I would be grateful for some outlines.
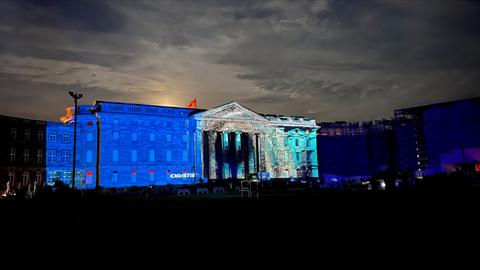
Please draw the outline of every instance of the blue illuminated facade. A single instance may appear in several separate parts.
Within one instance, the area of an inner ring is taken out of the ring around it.
[[[320,123],[320,128],[318,134],[319,169],[321,176],[325,179],[327,183],[346,179],[356,181],[369,178],[394,169],[394,161],[393,128],[390,120],[379,120],[371,122],[328,122]]]
[[[478,170],[480,162],[480,98],[469,99],[395,110],[395,128],[397,155],[397,167],[398,171],[414,173],[419,176],[453,172],[462,170],[473,171]]]
[[[100,187],[119,187],[161,185],[173,185],[197,183],[202,178],[205,182],[212,179],[245,179],[254,174],[264,173],[269,175],[271,179],[288,179],[292,177],[318,177],[316,134],[317,127],[314,119],[273,115],[258,114],[235,102],[220,106],[208,111],[197,109],[98,101],[93,105],[85,105],[79,106],[77,118],[77,129],[76,188],[94,188],[98,177]],[[56,179],[71,184],[73,129],[73,117],[64,117],[66,123],[47,123],[47,181],[52,184]]]

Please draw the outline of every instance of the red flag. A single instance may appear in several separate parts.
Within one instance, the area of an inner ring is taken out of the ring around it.
[[[196,108],[196,98],[194,98],[187,106],[187,108]]]

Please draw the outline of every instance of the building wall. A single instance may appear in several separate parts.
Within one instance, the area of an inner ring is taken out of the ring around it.
[[[100,102],[101,110],[99,116],[101,123],[101,154],[100,165],[101,169],[100,176],[102,186],[107,187],[183,184],[192,183],[197,180],[194,176],[194,169],[201,172],[201,162],[199,152],[198,138],[195,139],[196,121],[188,117],[196,110],[190,109],[153,106]],[[198,160],[195,168],[194,159]],[[196,149],[193,142],[197,142]],[[194,149],[198,150],[195,156]]]
[[[37,188],[44,184],[45,176],[45,122],[43,121],[4,116],[0,116],[0,193],[6,190],[8,181],[11,190],[24,189],[30,187],[33,192],[33,185],[36,184]]]
[[[318,133],[319,171],[327,181],[331,179],[345,179],[343,178],[356,179],[367,178],[393,169],[394,156],[393,155],[393,134],[392,123],[387,120],[381,120],[372,122],[357,122],[349,123],[345,122],[325,123],[320,123],[320,128]]]
[[[403,109],[395,111],[395,133],[397,148],[397,170],[404,172],[419,172],[423,175],[435,174],[457,170],[462,163],[473,170],[476,164],[480,163],[480,123],[480,98],[470,99]]]
[[[72,182],[73,150],[74,132],[74,122],[66,124],[58,122],[47,122],[47,128],[46,147],[47,183],[52,184],[58,180],[63,182],[71,186]],[[77,117],[77,139],[75,179],[75,188],[91,188],[95,187],[96,173],[96,155],[97,131],[95,118],[89,111],[93,106],[79,106],[79,111]]]

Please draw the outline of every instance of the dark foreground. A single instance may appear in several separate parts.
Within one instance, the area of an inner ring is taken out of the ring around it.
[[[39,235],[55,237],[65,235],[89,235],[93,234],[142,237],[151,236],[176,239],[182,237],[201,238],[207,235],[224,237],[228,239],[241,239],[241,235],[250,236],[275,235],[304,237],[359,236],[377,236],[392,237],[411,234],[431,233],[437,230],[457,230],[458,234],[480,231],[477,217],[480,212],[480,195],[474,192],[458,193],[402,193],[293,190],[284,192],[263,194],[257,199],[242,199],[238,194],[143,199],[99,198],[54,199],[49,198],[26,200],[0,200],[0,211],[1,231],[8,235]]]

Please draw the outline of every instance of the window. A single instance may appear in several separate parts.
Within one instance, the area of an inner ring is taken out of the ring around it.
[[[119,151],[115,149],[114,151],[113,149],[112,157],[112,161],[117,162],[118,162],[119,158]]]
[[[154,141],[155,139],[155,134],[154,133],[150,133],[149,135],[149,139],[150,141]]]
[[[39,164],[43,162],[43,150],[37,150],[37,156],[36,154],[37,162],[38,164],[39,162]]]
[[[57,133],[55,132],[50,132],[49,137],[50,142],[56,142],[57,138]]]
[[[171,142],[172,141],[172,137],[171,134],[166,134],[166,140],[167,142]]]
[[[155,161],[155,152],[154,150],[150,150],[149,153],[149,161],[151,162]]]
[[[15,173],[13,172],[9,172],[9,181],[11,186],[14,182],[15,180]]]
[[[311,144],[309,139],[307,139],[306,142],[306,146],[309,147],[310,145]]]
[[[114,125],[118,125],[119,124],[119,120],[118,119],[114,119],[113,122]]]
[[[136,162],[137,160],[137,150],[132,150],[131,155],[131,161]]]
[[[49,150],[48,153],[48,161],[49,163],[53,163],[56,162],[56,150]]]
[[[132,141],[137,141],[138,137],[136,132],[132,133]]]
[[[182,158],[184,162],[188,160],[188,153],[185,149],[182,154]]]
[[[25,187],[26,186],[28,185],[29,177],[29,173],[25,171],[26,172],[23,172],[22,179],[22,183]]]
[[[63,141],[64,143],[68,143],[69,141],[69,134],[68,133],[64,133],[63,136]]]
[[[137,176],[136,173],[137,175],[137,171],[134,169],[133,171],[132,169],[131,178],[131,182],[134,183],[136,182],[137,178],[136,176]]]
[[[16,136],[17,132],[16,128],[11,128],[11,139],[16,140]]]
[[[69,162],[69,152],[68,150],[64,150],[62,151],[62,155],[61,157],[62,163],[66,163]]]
[[[300,153],[298,152],[296,152],[296,161],[299,162],[300,162]]]
[[[91,152],[90,150],[86,152],[86,161],[87,163],[91,163],[93,159],[93,155],[92,150]]]
[[[154,182],[155,180],[155,174],[153,169],[149,171],[149,182]]]
[[[24,139],[25,141],[29,141],[30,139],[30,130],[26,129],[25,131],[24,129]]]
[[[166,151],[166,157],[167,161],[171,161],[172,157],[172,155],[171,151]]]
[[[87,141],[89,141],[89,142],[93,140],[93,134],[91,133],[87,133]]]
[[[16,149],[14,148],[10,148],[10,155],[9,153],[10,157],[10,161],[13,162],[15,161],[16,157]]]
[[[284,146],[288,146],[288,138],[285,138],[284,141]]]
[[[37,133],[38,141],[42,142],[43,140],[43,131],[38,131]]]
[[[117,171],[113,171],[112,176],[112,184],[116,184],[118,181],[118,173]]]
[[[29,149],[24,149],[23,158],[23,159],[25,163],[28,162],[29,162]]]
[[[119,138],[119,132],[114,132],[113,134],[113,138],[114,140],[118,140]]]
[[[182,136],[182,142],[185,143],[187,142],[187,135],[185,134],[183,135]]]
[[[290,161],[289,160],[289,153],[287,152],[285,152],[285,157],[284,157],[286,162]]]
[[[36,183],[39,184],[41,183],[42,179],[42,172],[38,171],[37,171],[36,176]]]

